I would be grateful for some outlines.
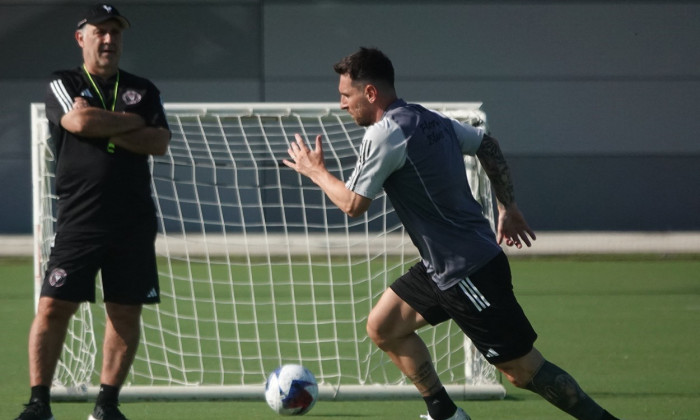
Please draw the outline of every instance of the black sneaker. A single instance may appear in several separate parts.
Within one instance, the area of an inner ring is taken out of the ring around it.
[[[92,414],[88,418],[88,420],[128,420],[120,411],[117,407],[117,405],[96,405]]]
[[[35,399],[34,400],[30,400],[28,404],[25,404],[25,408],[23,412],[15,420],[55,420],[52,414],[49,404]]]

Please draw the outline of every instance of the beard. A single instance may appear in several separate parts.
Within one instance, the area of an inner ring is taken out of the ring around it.
[[[358,126],[367,127],[371,125],[375,122],[364,107],[359,106],[355,109],[355,113],[351,114],[351,115]]]
[[[367,118],[363,118],[359,117],[354,119],[356,120],[355,121],[358,126],[363,127],[367,127],[373,124],[373,122]]]

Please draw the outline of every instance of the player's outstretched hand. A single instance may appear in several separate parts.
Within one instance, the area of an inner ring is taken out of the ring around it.
[[[323,170],[325,167],[321,142],[321,135],[317,135],[315,142],[315,146],[314,151],[308,148],[304,140],[300,134],[295,134],[296,142],[291,142],[287,152],[292,160],[286,159],[282,160],[284,164],[301,174],[311,178],[313,173],[318,170]]]
[[[514,202],[510,206],[506,207],[499,206],[499,211],[497,235],[497,240],[500,245],[504,239],[507,246],[514,246],[519,249],[525,244],[527,247],[531,247],[531,239],[535,240],[536,236],[527,223],[523,215]]]

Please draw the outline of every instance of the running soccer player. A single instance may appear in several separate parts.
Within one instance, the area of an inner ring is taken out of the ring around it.
[[[150,188],[151,178],[147,156],[165,154],[169,143],[170,133],[158,90],[150,81],[119,69],[122,46],[122,32],[131,25],[111,4],[100,4],[89,8],[78,22],[74,37],[82,50],[83,64],[76,69],[54,72],[48,87],[45,107],[57,158],[55,187],[58,198],[56,235],[49,259],[36,314],[29,335],[29,373],[31,397],[17,420],[50,420],[54,418],[50,406],[50,388],[70,320],[82,301],[95,302],[95,276],[101,270],[106,313],[100,390],[90,420],[124,420],[125,416],[117,409],[119,392],[134,358],[138,346],[142,305],[159,303],[160,297],[154,245],[157,225]]]
[[[582,420],[607,420],[616,419],[588,396],[568,373],[546,360],[534,346],[537,335],[514,296],[509,261],[499,245],[504,241],[507,246],[530,246],[535,237],[516,204],[509,170],[497,141],[481,130],[448,118],[417,104],[410,104],[398,98],[394,86],[394,69],[390,60],[378,49],[363,48],[335,63],[334,70],[339,76],[340,107],[350,114],[358,125],[367,127],[354,171],[345,184],[326,169],[320,136],[316,137],[314,149],[309,149],[300,134],[290,145],[284,164],[309,178],[321,188],[334,204],[350,216],[359,216],[367,210],[373,198],[385,190],[422,259],[387,289],[369,314],[366,331],[373,341],[414,384],[426,402],[429,420],[468,420],[469,416],[453,402],[442,385],[425,344],[415,331],[428,324],[435,325],[452,318],[488,361],[501,371],[515,386],[533,391],[573,417]],[[469,188],[463,158],[464,154],[477,155],[492,183],[498,203],[498,227],[495,236]]]

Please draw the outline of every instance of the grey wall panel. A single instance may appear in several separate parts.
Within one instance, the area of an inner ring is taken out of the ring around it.
[[[44,85],[26,81],[8,81],[0,78],[0,91],[2,95],[0,106],[0,195],[4,199],[0,200],[0,233],[26,233],[31,232],[32,209],[31,188],[31,171],[30,102],[43,101],[44,93]]]
[[[397,67],[404,70],[404,76],[442,79],[463,78],[509,79],[514,80],[631,77],[673,78],[699,74],[700,58],[696,52],[700,46],[699,4],[666,2],[629,2],[623,3],[609,2],[434,2],[429,4],[382,2],[369,6],[364,2],[329,2],[325,3],[287,2],[271,4],[265,8],[266,76],[273,78],[303,78],[324,76],[329,63],[361,45],[380,47],[392,56]]]
[[[193,2],[170,4],[166,7],[150,4],[124,5],[124,14],[128,10],[134,27],[124,36],[128,36],[127,54],[123,57],[123,66],[153,78],[166,79],[227,79],[231,80],[257,78],[261,73],[262,42],[261,38],[259,8],[256,4],[229,2]]]
[[[165,102],[259,102],[261,93],[261,82],[257,79],[167,79],[159,80],[153,80],[160,89]]]
[[[632,155],[700,153],[700,119],[694,116],[700,105],[700,81],[669,82],[611,81],[592,81],[576,83],[551,81],[507,82],[479,81],[428,81],[398,80],[396,84],[399,95],[409,101],[427,102],[452,101],[472,101],[483,102],[493,134],[501,140],[505,152],[522,154],[585,155],[628,154]],[[269,101],[339,101],[336,75],[331,71],[321,81],[269,82],[264,85]]]
[[[29,144],[30,106],[31,101],[43,101],[45,88],[43,84],[26,81],[8,81],[0,78],[0,90],[1,94],[0,107],[0,159],[27,159],[30,154]]]
[[[124,0],[118,6],[134,25],[126,34],[122,68],[150,78],[161,88],[167,102],[337,101],[337,79],[331,64],[361,45],[378,46],[390,55],[396,65],[398,94],[410,101],[483,101],[492,128],[512,162],[521,204],[537,230],[679,230],[698,229],[698,199],[687,191],[699,191],[700,121],[695,115],[700,106],[700,1],[579,2],[447,1],[430,2],[404,1],[210,0],[206,1]],[[74,1],[34,0],[0,2],[0,92],[0,177],[0,195],[11,198],[0,203],[0,233],[31,233],[31,195],[29,149],[29,103],[43,101],[46,77],[54,69],[77,66],[82,58],[73,38],[74,26],[83,4]]]
[[[662,231],[667,230],[700,230],[700,177],[697,172],[700,167],[700,154],[675,156],[528,156],[514,155],[509,159],[515,181],[516,198],[534,231],[543,230]]]
[[[31,224],[32,220],[31,179],[31,167],[29,163],[29,159],[8,159],[0,157],[0,188],[0,192],[4,197],[0,203],[0,234],[24,234],[32,232]]]
[[[330,96],[311,87],[337,83],[331,64],[360,45],[381,47],[395,62],[399,94],[407,100],[454,101],[484,101],[494,133],[504,138],[506,151],[521,153],[581,154],[598,153],[697,153],[700,149],[700,119],[693,117],[700,95],[700,27],[700,5],[664,3],[606,4],[601,2],[560,4],[550,2],[527,4],[515,2],[471,2],[428,5],[391,3],[374,5],[370,14],[365,3],[334,2],[320,5],[304,3],[274,3],[265,9],[265,67],[267,100],[338,99],[334,88]]]
[[[700,119],[693,116],[700,105],[700,80],[671,82],[653,81],[583,81],[579,82],[537,81],[504,82],[482,81],[465,82],[443,81],[422,82],[408,80],[397,83],[405,99],[466,101],[477,100],[483,102],[494,135],[501,138],[506,151],[516,153],[573,155],[582,154],[661,154],[700,153]]]
[[[260,7],[256,3],[193,2],[166,5],[146,2],[119,4],[119,10],[131,21],[132,27],[124,32],[124,50],[120,65],[124,69],[149,78],[228,79],[259,77],[261,70],[261,54]],[[0,6],[0,51],[12,52],[13,59],[0,60],[0,74],[3,79],[43,79],[56,69],[77,67],[82,61],[80,50],[74,39],[75,28],[84,7],[80,2],[28,3]]]

